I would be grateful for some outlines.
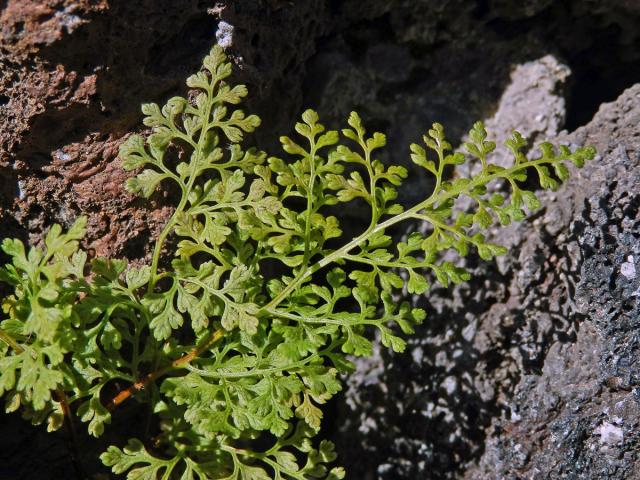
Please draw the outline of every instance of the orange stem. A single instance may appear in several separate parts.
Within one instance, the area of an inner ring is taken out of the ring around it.
[[[138,392],[143,390],[150,383],[161,377],[173,369],[180,368],[189,363],[198,357],[217,341],[222,338],[224,334],[224,330],[216,330],[199,346],[183,356],[173,361],[169,366],[150,373],[127,388],[121,391],[112,398],[107,405],[108,411],[113,411],[121,404]]]

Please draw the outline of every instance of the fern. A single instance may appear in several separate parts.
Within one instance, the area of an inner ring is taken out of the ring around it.
[[[1,247],[12,258],[0,275],[15,291],[2,305],[6,318],[0,325],[0,394],[5,395],[8,412],[21,408],[36,423],[48,419],[50,429],[59,428],[64,419],[76,414],[98,438],[120,406],[131,398],[148,404],[159,426],[155,438],[130,439],[126,446],[110,446],[101,458],[106,466],[130,479],[344,479],[344,470],[331,466],[336,456],[330,441],[312,447],[312,439],[322,426],[322,406],[341,389],[340,375],[353,369],[350,356],[371,355],[373,331],[377,331],[383,344],[400,353],[405,347],[404,337],[425,319],[425,311],[394,300],[399,294],[424,294],[432,277],[445,286],[470,279],[468,272],[443,258],[450,249],[465,257],[473,249],[485,261],[506,252],[504,247],[488,242],[482,232],[494,224],[518,221],[541,206],[536,194],[521,187],[533,169],[543,188],[554,189],[568,177],[567,162],[580,167],[595,154],[592,148],[569,149],[544,143],[539,156],[529,159],[522,153],[527,144],[517,132],[507,143],[514,156],[513,166],[505,168],[489,163],[494,146],[481,123],[474,124],[463,152],[452,149],[440,124],[434,124],[420,144],[411,145],[411,160],[434,176],[435,188],[421,201],[407,209],[396,202],[397,192],[408,172],[401,166],[386,166],[375,158],[387,140],[381,132],[368,135],[359,116],[353,112],[342,132],[326,130],[313,110],[307,110],[295,127],[296,138],[282,137],[283,158],[241,147],[244,136],[259,126],[261,120],[234,107],[247,95],[246,87],[227,84],[232,68],[219,46],[204,59],[204,70],[188,78],[187,85],[196,93],[188,99],[174,96],[161,108],[155,104],[143,105],[144,124],[154,130],[150,136],[130,135],[119,152],[125,169],[139,172],[127,182],[127,190],[147,198],[164,182],[174,183],[181,197],[155,244],[151,264],[136,268],[121,260],[96,259],[89,263],[77,246],[85,231],[82,218],[64,235],[56,225],[47,236],[44,249],[32,248],[28,254],[18,240],[5,240]],[[367,229],[345,242],[336,212],[352,201],[366,202],[371,216]],[[402,222],[426,222],[427,233],[412,233],[404,242],[394,242],[389,230]],[[447,169],[470,161],[479,162],[479,172],[470,178],[449,178]],[[127,386],[105,404],[100,397],[114,381]],[[512,190],[509,199],[487,188],[494,181],[504,181]],[[172,259],[161,258],[170,235],[178,242]],[[475,206],[468,212],[453,207],[461,197],[469,197]]]

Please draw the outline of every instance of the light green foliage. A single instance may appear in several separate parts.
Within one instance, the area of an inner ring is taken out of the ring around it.
[[[10,285],[15,292],[4,300],[2,309],[6,317],[0,324],[0,363],[0,395],[6,395],[6,411],[13,411],[22,407],[25,415],[37,423],[49,417],[49,429],[55,429],[60,426],[61,412],[54,399],[56,390],[73,385],[72,374],[63,362],[65,354],[71,351],[75,341],[73,327],[79,323],[74,311],[77,295],[72,286],[73,281],[82,277],[87,254],[78,251],[78,242],[85,234],[85,220],[80,218],[64,235],[60,226],[56,224],[45,237],[45,249],[31,248],[27,253],[22,242],[14,239],[5,239],[2,243],[2,249],[12,261],[0,270],[0,280]]]
[[[514,165],[505,169],[489,162],[494,147],[480,122],[473,126],[463,152],[452,149],[440,124],[434,124],[420,144],[411,145],[411,160],[431,174],[435,185],[422,201],[406,209],[396,202],[398,188],[407,176],[405,167],[385,165],[375,158],[387,142],[383,133],[368,135],[359,116],[352,112],[343,131],[327,131],[312,110],[304,112],[292,138],[282,137],[283,157],[271,157],[257,149],[243,149],[239,144],[261,123],[255,115],[247,116],[235,107],[247,94],[246,87],[226,84],[232,68],[218,46],[204,60],[204,70],[188,78],[191,98],[174,97],[163,106],[144,104],[145,125],[154,129],[150,136],[130,135],[119,152],[125,169],[139,171],[127,183],[128,190],[148,198],[163,181],[173,182],[181,198],[156,243],[151,264],[136,269],[119,260],[95,260],[85,267],[86,256],[76,250],[85,226],[82,219],[63,235],[57,225],[46,238],[46,250],[32,249],[27,256],[19,241],[5,240],[3,250],[13,258],[0,274],[16,291],[3,304],[7,319],[1,323],[0,389],[11,411],[23,405],[32,417],[60,426],[60,408],[53,392],[61,390],[94,437],[102,434],[121,398],[103,406],[100,395],[108,381],[143,385],[131,391],[139,402],[148,402],[161,432],[152,439],[130,439],[126,447],[110,446],[101,458],[116,474],[127,473],[127,479],[343,479],[343,469],[329,466],[335,459],[332,445],[324,440],[314,449],[311,439],[322,426],[322,406],[341,389],[340,375],[351,370],[350,356],[370,355],[376,333],[384,345],[400,353],[405,347],[404,337],[426,318],[425,311],[395,300],[403,294],[424,294],[432,278],[446,286],[469,279],[469,273],[442,257],[452,249],[463,257],[473,250],[486,261],[505,252],[504,247],[486,241],[483,231],[495,224],[521,220],[541,205],[534,193],[521,187],[530,171],[536,170],[542,187],[554,189],[568,176],[567,161],[579,167],[595,153],[589,148],[575,150],[543,144],[540,156],[529,159],[522,152],[527,144],[517,132],[506,144],[514,152]],[[371,221],[356,237],[344,240],[338,213],[351,201],[368,206]],[[390,228],[402,222],[424,222],[430,227],[397,243]],[[479,162],[479,171],[471,178],[457,178],[450,169],[468,161]],[[503,181],[512,189],[509,199],[486,188],[493,181]],[[161,253],[170,235],[177,246],[172,259],[161,265]],[[472,199],[474,207],[465,212],[453,207],[461,196]]]

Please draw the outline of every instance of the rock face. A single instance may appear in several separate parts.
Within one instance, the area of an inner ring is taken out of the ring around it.
[[[541,370],[538,375],[525,375],[517,386],[512,406],[512,419],[497,424],[478,469],[470,471],[467,478],[607,478],[624,479],[640,477],[640,465],[637,448],[640,437],[640,371],[638,366],[640,313],[640,279],[636,271],[640,263],[640,138],[637,131],[640,121],[640,84],[628,89],[615,103],[603,105],[593,121],[567,138],[577,143],[593,143],[602,157],[587,167],[550,208],[566,211],[564,218],[551,219],[555,226],[568,233],[566,244],[572,246],[569,257],[574,258],[577,268],[568,274],[568,283],[575,285],[575,291],[568,292],[569,303],[575,301],[575,311],[579,312],[570,330],[573,339],[552,342]]]
[[[366,451],[371,455],[348,455],[366,460],[356,466],[363,478],[441,478],[463,476],[468,479],[639,478],[640,462],[637,451],[640,404],[639,348],[640,298],[640,135],[640,83],[624,92],[616,102],[604,105],[590,123],[571,134],[563,134],[556,141],[576,145],[593,144],[601,155],[557,192],[544,196],[544,213],[499,235],[502,242],[510,246],[510,255],[495,266],[479,266],[474,281],[450,291],[429,293],[429,304],[434,314],[412,341],[409,355],[390,355],[382,350],[375,360],[360,362],[358,372],[348,381],[346,421],[338,438],[346,438],[342,447]]]
[[[598,2],[538,0],[521,3],[503,2],[375,0],[364,4],[358,0],[332,1],[247,0],[243,1],[160,0],[148,3],[119,0],[6,0],[0,14],[0,170],[6,180],[0,190],[0,217],[4,232],[38,242],[47,226],[55,222],[69,224],[79,213],[89,215],[87,245],[99,255],[144,257],[150,240],[168,214],[161,193],[144,205],[123,192],[117,149],[126,133],[140,128],[139,104],[150,101],[160,102],[183,90],[184,79],[215,41],[226,47],[238,66],[237,77],[248,84],[253,95],[248,107],[261,115],[264,126],[255,138],[263,148],[276,147],[278,136],[287,132],[304,106],[315,106],[330,125],[341,126],[351,109],[360,110],[371,126],[388,132],[393,160],[405,162],[407,146],[435,119],[448,126],[451,135],[458,139],[474,120],[487,116],[508,83],[511,67],[552,53],[573,71],[568,123],[587,121],[602,99],[611,99],[633,80],[639,34],[633,21],[639,13],[633,2]],[[406,195],[424,187],[425,177],[414,169]]]
[[[0,176],[0,236],[18,236],[37,244],[52,223],[70,224],[80,213],[90,216],[86,246],[99,255],[144,259],[150,241],[168,216],[172,192],[159,192],[148,202],[138,201],[122,190],[126,176],[117,157],[118,146],[130,132],[141,130],[139,104],[163,101],[177,92],[184,93],[184,80],[215,41],[224,46],[237,66],[235,75],[251,89],[247,108],[261,115],[264,127],[249,140],[278,154],[277,137],[288,132],[303,107],[317,107],[324,122],[338,128],[352,109],[358,110],[369,126],[389,134],[388,159],[407,164],[407,145],[418,138],[433,120],[441,121],[456,142],[476,119],[484,118],[497,140],[505,139],[515,127],[536,141],[548,138],[575,145],[594,144],[601,156],[560,191],[545,197],[545,209],[522,225],[495,233],[511,253],[493,265],[466,259],[475,279],[454,289],[433,289],[427,298],[414,298],[432,314],[401,356],[383,350],[360,363],[329,426],[352,479],[482,478],[640,478],[638,451],[640,279],[640,164],[640,87],[629,88],[616,102],[597,108],[640,80],[640,8],[634,0],[530,0],[525,2],[450,0],[293,1],[285,0],[151,0],[6,0],[0,3]],[[0,472],[23,472],[17,478],[72,478],[64,446],[1,417],[8,431],[22,432],[0,450]],[[403,200],[409,202],[430,186],[422,171],[412,169]],[[25,470],[19,452],[34,445],[44,453]]]

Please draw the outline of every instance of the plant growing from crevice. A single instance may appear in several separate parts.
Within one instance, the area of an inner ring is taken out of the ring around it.
[[[79,246],[86,227],[82,217],[64,233],[56,224],[46,236],[43,247],[26,249],[20,241],[5,239],[1,247],[12,260],[0,272],[0,279],[14,289],[3,303],[4,320],[0,323],[0,388],[8,412],[20,410],[24,416],[55,430],[78,417],[99,438],[126,401],[147,403],[155,426],[122,444],[109,446],[100,458],[106,466],[130,479],[340,479],[346,474],[333,464],[336,455],[330,442],[311,443],[322,423],[322,406],[341,389],[340,375],[352,370],[351,356],[371,355],[373,331],[384,345],[400,353],[405,347],[404,335],[425,319],[425,311],[394,299],[403,294],[425,294],[432,276],[445,286],[467,280],[469,273],[442,257],[452,249],[463,257],[473,250],[486,261],[507,250],[486,240],[483,232],[496,223],[508,224],[541,207],[535,193],[520,187],[534,169],[543,188],[554,189],[568,177],[568,161],[579,167],[594,155],[593,148],[570,149],[542,143],[539,156],[529,159],[522,152],[527,144],[517,132],[507,143],[515,158],[507,169],[490,163],[494,147],[480,122],[473,126],[463,152],[452,149],[438,123],[423,137],[424,145],[411,144],[411,160],[434,176],[434,187],[421,201],[407,209],[396,202],[397,190],[407,175],[405,167],[385,165],[374,157],[386,142],[382,133],[367,134],[359,116],[352,112],[343,131],[327,131],[313,111],[307,110],[295,127],[296,138],[282,137],[283,158],[241,147],[244,135],[258,127],[261,121],[236,107],[248,93],[244,86],[227,84],[232,68],[217,45],[204,60],[204,69],[186,80],[192,96],[171,98],[162,108],[155,104],[143,104],[144,124],[154,130],[148,137],[130,135],[119,150],[125,169],[139,172],[127,182],[127,189],[148,199],[162,182],[172,182],[180,192],[179,202],[156,241],[150,264],[136,268],[119,259],[88,259]],[[356,236],[344,241],[336,207],[356,200],[369,206],[368,226]],[[412,233],[404,241],[394,242],[389,229],[402,222],[426,222],[427,233]],[[446,168],[471,161],[479,163],[478,173],[469,178],[448,179]],[[504,181],[511,189],[509,199],[486,188],[493,181]],[[453,208],[460,197],[469,197],[475,206],[467,212]],[[175,251],[167,252],[166,240],[175,237]],[[114,385],[123,386],[106,400]]]

